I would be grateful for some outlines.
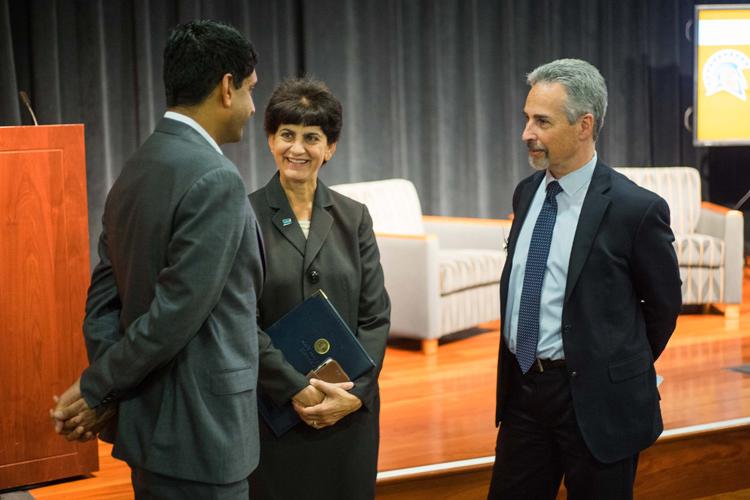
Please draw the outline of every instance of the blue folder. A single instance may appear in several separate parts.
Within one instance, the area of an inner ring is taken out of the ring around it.
[[[305,374],[316,368],[328,358],[333,358],[339,363],[350,379],[355,380],[376,365],[343,320],[322,290],[318,291],[294,308],[264,331],[270,336],[273,346],[282,351],[287,361],[300,373]],[[275,405],[272,400],[259,391],[259,407],[261,415],[278,438],[301,421],[290,402],[280,407]]]

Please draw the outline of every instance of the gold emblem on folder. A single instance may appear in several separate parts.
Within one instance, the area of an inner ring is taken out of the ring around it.
[[[329,341],[324,338],[321,338],[316,340],[313,347],[316,353],[323,355],[329,352],[331,346]]]

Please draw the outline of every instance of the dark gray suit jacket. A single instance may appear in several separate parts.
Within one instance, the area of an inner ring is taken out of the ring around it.
[[[257,464],[259,454],[255,389],[258,370],[258,348],[256,328],[256,301],[264,278],[257,221],[247,200],[245,186],[235,166],[192,128],[174,120],[162,119],[154,132],[125,165],[108,196],[103,217],[103,229],[99,244],[100,261],[93,273],[88,296],[84,331],[91,364],[82,375],[80,389],[91,407],[117,401],[119,418],[108,437],[114,441],[113,455],[137,467],[168,476],[202,482],[223,484],[245,479]]]
[[[561,326],[564,352],[570,377],[571,394],[578,424],[587,446],[599,461],[612,462],[631,456],[654,442],[663,429],[653,364],[665,347],[673,331],[681,306],[681,285],[677,260],[672,244],[674,237],[669,225],[669,208],[665,201],[654,193],[638,186],[599,161],[596,166],[578,221],[569,263]],[[517,238],[536,190],[544,177],[544,172],[537,172],[520,183],[514,192],[513,207],[515,215],[508,243],[508,257],[501,278],[501,313],[505,317],[510,273]],[[498,377],[496,421],[502,420],[504,403],[507,397],[510,363],[515,362],[501,336]]]
[[[268,274],[259,310],[259,323],[262,329],[268,327],[295,306],[319,289],[324,290],[326,294],[376,363],[376,369],[357,379],[351,392],[359,397],[366,407],[371,406],[378,392],[377,379],[383,360],[390,321],[390,303],[384,287],[384,280],[376,242],[369,213],[364,205],[331,190],[319,179],[314,199],[309,236],[305,239],[283,190],[277,173],[266,186],[250,195],[252,205],[257,213],[269,254]],[[282,354],[272,346],[272,340],[262,330],[260,334],[261,368],[261,388],[279,405],[288,403],[294,394],[309,384],[307,379],[284,360]]]
[[[251,494],[261,498],[374,498],[379,434],[379,400],[378,377],[383,361],[390,322],[390,302],[384,287],[384,279],[371,218],[365,206],[330,189],[319,179],[313,204],[310,232],[306,241],[276,174],[266,186],[250,195],[251,202],[258,216],[269,257],[267,278],[259,305],[259,327],[266,328],[318,289],[323,289],[333,304],[375,362],[376,368],[354,380],[355,387],[350,391],[362,400],[363,407],[348,415],[333,426],[318,431],[301,423],[278,439],[261,423],[261,461],[250,482]],[[261,361],[259,387],[279,405],[288,404],[292,396],[308,384],[307,379],[290,365],[272,343],[273,339],[261,330],[259,336]]]

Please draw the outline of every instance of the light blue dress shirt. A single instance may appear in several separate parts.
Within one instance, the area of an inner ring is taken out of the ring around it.
[[[200,124],[188,116],[172,111],[167,111],[163,117],[181,122],[189,126],[195,130],[209,142],[209,143],[218,153],[223,155],[223,153],[219,146],[216,142]]]
[[[558,207],[541,294],[539,334],[537,353],[537,358],[546,359],[565,359],[561,332],[562,310],[571,250],[583,202],[592,178],[597,159],[596,151],[593,158],[582,167],[556,180],[547,170],[544,180],[537,189],[518,237],[512,263],[504,323],[504,339],[511,352],[516,353],[517,329],[521,295],[527,259],[532,233],[543,204],[547,183],[557,180],[562,188],[556,199]]]

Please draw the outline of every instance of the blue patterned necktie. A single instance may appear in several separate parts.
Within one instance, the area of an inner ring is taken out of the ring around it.
[[[557,181],[552,181],[546,187],[546,194],[543,205],[533,230],[527,258],[521,296],[517,330],[516,357],[523,374],[527,373],[535,360],[539,333],[540,307],[540,299],[546,266],[557,213],[557,205],[556,196],[563,190]]]

